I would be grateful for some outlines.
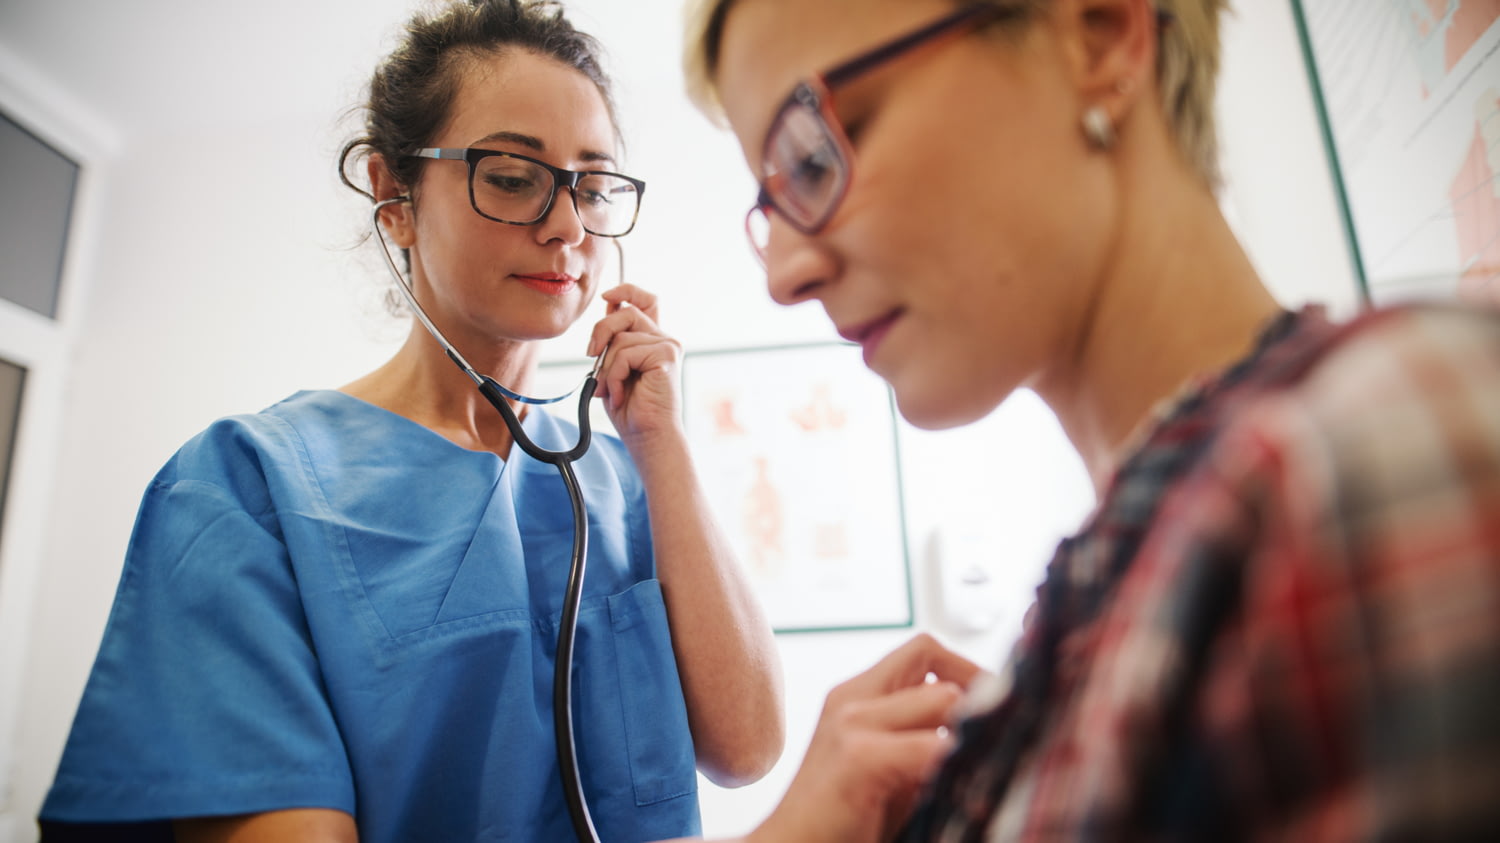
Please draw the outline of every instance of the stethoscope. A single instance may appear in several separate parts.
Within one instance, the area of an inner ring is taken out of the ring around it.
[[[588,533],[584,500],[571,464],[586,454],[591,440],[590,407],[607,346],[602,350],[579,388],[578,440],[570,450],[554,451],[537,446],[525,432],[508,400],[531,404],[551,404],[566,398],[571,392],[545,399],[526,396],[505,388],[489,376],[478,373],[437,328],[416,299],[415,294],[393,260],[381,228],[380,212],[387,206],[411,201],[409,196],[400,196],[374,204],[371,224],[381,253],[401,296],[430,335],[441,345],[447,355],[476,385],[481,393],[500,413],[516,444],[531,458],[557,466],[570,499],[574,522],[572,557],[561,616],[553,686],[554,731],[564,796],[576,836],[585,843],[597,843],[598,839],[583,792],[578,766],[571,710],[571,678],[576,628],[586,564]],[[622,247],[614,240],[617,250]]]

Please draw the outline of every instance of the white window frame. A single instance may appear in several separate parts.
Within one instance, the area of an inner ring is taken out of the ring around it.
[[[68,385],[77,329],[87,292],[97,234],[101,166],[119,146],[115,133],[51,81],[0,46],[0,111],[79,165],[62,268],[56,318],[50,318],[5,300],[0,300],[0,356],[26,370],[0,529],[0,843],[28,839],[35,832],[35,819],[15,803],[21,714],[25,706],[25,679],[33,651],[34,606],[46,560],[55,490]]]

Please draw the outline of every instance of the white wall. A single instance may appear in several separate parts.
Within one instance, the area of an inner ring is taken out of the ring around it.
[[[258,409],[301,387],[337,387],[383,360],[401,331],[375,312],[381,269],[369,249],[347,250],[362,228],[366,207],[335,184],[332,161],[343,137],[334,124],[384,43],[369,33],[388,31],[404,14],[405,0],[368,4],[361,27],[329,30],[368,38],[364,48],[341,46],[355,60],[303,85],[290,114],[249,102],[231,126],[195,122],[191,102],[178,120],[122,130],[117,142],[87,145],[81,119],[40,127],[89,157],[89,200],[81,211],[80,232],[88,239],[69,279],[78,297],[58,354],[49,430],[26,429],[0,567],[0,682],[0,764],[15,775],[10,792],[0,792],[0,842],[33,840],[33,818],[45,792],[107,615],[138,497],[151,475],[182,441],[218,415]],[[738,226],[753,190],[730,138],[707,125],[679,96],[677,0],[574,0],[575,18],[609,45],[630,146],[629,170],[650,182],[643,219],[627,244],[629,276],[661,294],[665,321],[691,351],[833,338],[816,309],[777,310],[767,301]],[[980,661],[996,664],[1054,540],[1074,524],[1088,503],[1087,482],[1044,409],[1023,394],[986,422],[947,435],[902,430],[910,543],[921,627],[933,629]],[[1248,1],[1227,30],[1224,115],[1229,214],[1283,299],[1333,298],[1341,311],[1351,308],[1353,287],[1287,4]],[[828,687],[907,637],[904,631],[782,636],[792,741],[782,762],[762,783],[731,793],[704,785],[705,823],[710,834],[742,831],[767,811],[790,779]],[[1007,613],[988,630],[964,632],[933,607],[932,563],[939,545],[1015,561],[1005,585]],[[42,110],[75,111],[47,92],[62,71],[0,30],[0,108],[44,90]],[[23,507],[38,522],[28,543],[8,539]],[[157,52],[193,35],[169,31],[150,38]],[[130,85],[170,84],[149,76]]]

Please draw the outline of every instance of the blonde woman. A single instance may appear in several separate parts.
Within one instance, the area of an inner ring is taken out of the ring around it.
[[[692,0],[686,54],[692,95],[732,130],[761,189],[746,224],[778,303],[817,303],[893,389],[903,416],[920,427],[945,428],[981,418],[1018,388],[1034,389],[1054,411],[1095,481],[1098,508],[1056,552],[1021,640],[996,680],[985,680],[930,640],[918,639],[834,693],[792,789],[751,838],[781,841],[1131,839],[1495,839],[1500,831],[1500,463],[1500,322],[1494,314],[1441,305],[1378,311],[1335,325],[1318,306],[1286,311],[1270,296],[1215,203],[1213,96],[1222,0],[818,0]],[[965,688],[962,725],[942,728]]]

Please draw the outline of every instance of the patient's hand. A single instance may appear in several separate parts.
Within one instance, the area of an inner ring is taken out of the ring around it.
[[[965,688],[981,670],[924,633],[911,640],[862,673],[831,690],[805,758],[779,806],[749,840],[845,843],[889,840],[909,815],[916,794],[948,752],[952,741],[946,728]]]

